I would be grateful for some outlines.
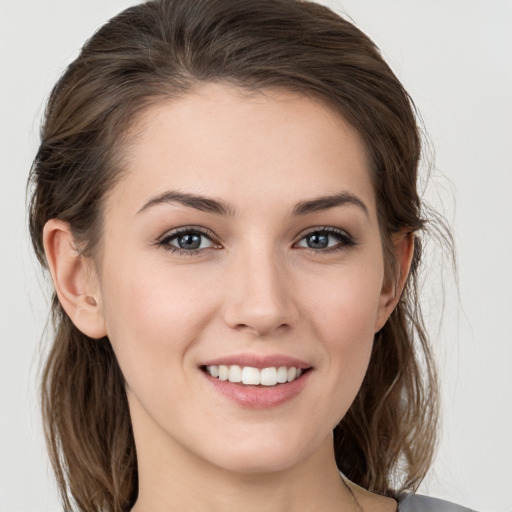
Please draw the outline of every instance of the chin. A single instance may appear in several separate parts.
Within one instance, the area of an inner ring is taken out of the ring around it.
[[[284,471],[291,468],[310,456],[314,450],[315,446],[302,440],[295,440],[287,436],[255,439],[238,443],[230,443],[229,447],[224,446],[223,452],[217,451],[211,454],[210,461],[228,471],[247,475],[251,475]],[[217,448],[223,445],[218,443]]]
[[[219,460],[219,466],[228,471],[244,475],[259,475],[269,473],[273,473],[287,470],[296,465],[300,458],[297,454],[279,453],[265,453],[261,452],[256,456],[249,456],[246,454],[240,454]]]

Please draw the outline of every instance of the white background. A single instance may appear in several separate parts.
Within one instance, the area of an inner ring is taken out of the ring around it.
[[[332,0],[329,4],[339,12],[346,11],[357,24],[373,38],[418,105],[435,150],[434,175],[427,196],[443,210],[455,227],[460,281],[460,299],[448,269],[425,292],[432,332],[436,335],[443,287],[446,299],[444,321],[434,343],[440,363],[444,396],[443,431],[438,458],[421,491],[455,501],[484,512],[512,511],[512,332],[509,322],[512,317],[512,169],[510,148],[512,144],[512,2],[508,0]],[[52,85],[89,35],[102,23],[132,2],[123,0],[0,0],[0,347],[0,512],[57,511],[59,507],[43,444],[36,395],[41,333],[46,320],[47,304],[44,298],[48,286],[41,276],[28,249],[25,213],[25,180],[38,143],[38,129],[44,103]],[[434,260],[433,270],[437,271],[439,260]]]

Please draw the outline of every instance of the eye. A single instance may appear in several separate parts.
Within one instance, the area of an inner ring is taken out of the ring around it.
[[[356,241],[347,233],[341,230],[334,228],[326,228],[317,229],[306,234],[295,246],[317,250],[324,250],[325,252],[344,248],[354,246]]]
[[[180,252],[184,254],[193,254],[198,251],[214,247],[218,247],[213,240],[214,236],[213,233],[200,231],[202,230],[187,228],[183,228],[167,234],[163,238],[159,240],[158,245],[163,246],[164,248],[173,252]]]

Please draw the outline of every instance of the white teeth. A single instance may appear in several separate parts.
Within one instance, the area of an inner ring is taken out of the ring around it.
[[[303,372],[301,368],[283,366],[279,367],[269,367],[261,369],[250,367],[242,367],[238,365],[211,365],[206,367],[207,372],[213,377],[217,378],[222,381],[228,381],[234,383],[241,383],[245,385],[252,385],[273,386],[287,382],[291,382],[299,377]]]
[[[261,380],[260,372],[257,368],[249,367],[244,367],[242,371],[242,383],[246,385],[259,385]]]
[[[277,382],[279,383],[283,383],[287,382],[287,377],[288,371],[286,366],[282,366],[278,368],[277,373]]]
[[[223,365],[219,365],[218,370],[218,377],[221,381],[225,381],[228,380],[229,370],[228,366]]]
[[[297,368],[293,367],[289,367],[287,371],[287,381],[290,382],[294,380],[297,376]]]
[[[277,372],[276,368],[272,367],[268,368],[265,368],[261,370],[261,384],[265,386],[275,386],[277,383]]]
[[[229,367],[229,375],[228,380],[233,383],[238,383],[242,381],[242,370],[240,366],[236,365],[233,365]]]

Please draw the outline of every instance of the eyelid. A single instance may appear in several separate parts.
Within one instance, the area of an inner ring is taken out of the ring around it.
[[[182,226],[168,230],[162,235],[158,237],[158,241],[185,233],[194,232],[205,236],[213,241],[217,239],[217,237],[214,232],[207,228],[201,226],[193,225],[185,225],[187,226]]]
[[[212,230],[201,226],[191,225],[189,226],[183,226],[167,231],[156,240],[155,244],[161,246],[170,251],[190,255],[196,254],[212,248],[219,249],[221,245],[218,238]],[[302,232],[291,246],[294,247],[306,237],[315,233],[324,233],[335,236],[339,242],[333,246],[320,249],[301,247],[302,248],[324,253],[338,250],[353,246],[358,243],[350,233],[343,229],[330,226],[314,226]],[[206,237],[214,246],[200,249],[183,249],[169,244],[169,241],[187,233],[193,233]]]
[[[203,236],[211,241],[213,245],[213,248],[219,248],[220,244],[217,237],[214,232],[207,228],[194,225],[189,226],[183,226],[166,231],[165,233],[156,240],[156,245],[163,246],[168,250],[175,252],[177,251],[189,255],[206,250],[204,249],[192,249],[188,250],[173,246],[167,243],[172,239],[176,238],[183,234],[194,233]]]
[[[355,238],[347,231],[343,229],[330,226],[316,226],[308,229],[300,234],[293,246],[297,246],[298,243],[308,236],[315,233],[325,233],[337,236],[339,239],[339,244],[335,245],[335,246],[322,249],[318,249],[308,248],[311,250],[318,252],[327,252],[354,246],[357,244]]]

